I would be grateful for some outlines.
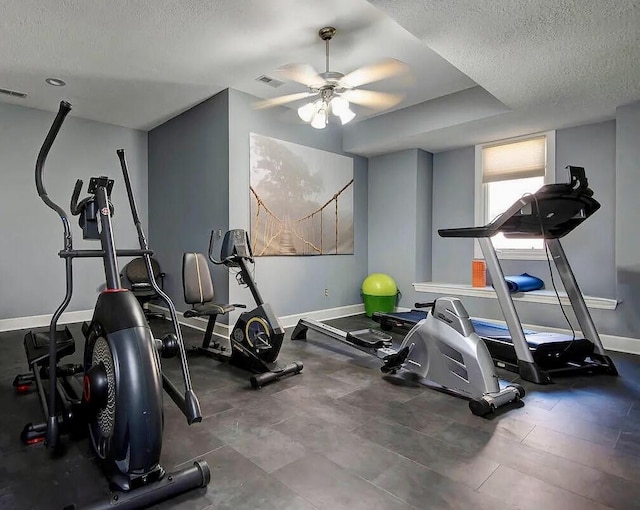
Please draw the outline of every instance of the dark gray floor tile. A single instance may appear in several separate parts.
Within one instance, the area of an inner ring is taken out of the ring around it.
[[[265,472],[270,473],[306,455],[306,450],[301,444],[276,430],[270,428],[246,430],[238,429],[234,430],[223,428],[215,432],[223,441],[264,470]]]
[[[541,426],[537,426],[522,443],[526,445],[539,449],[594,468],[632,481],[640,479],[640,457],[625,454],[612,448],[576,438]]]
[[[238,430],[250,431],[254,429],[262,429],[285,420],[295,414],[295,410],[286,404],[275,398],[270,396],[266,396],[261,399],[253,402],[241,408],[233,408],[209,417],[208,420],[214,433],[222,427],[228,428],[233,431]]]
[[[418,432],[403,426],[372,420],[355,431],[358,435],[414,461],[455,481],[459,481],[474,489],[481,485],[497,467],[498,463],[476,455],[465,450],[452,443],[445,442]]]
[[[183,415],[175,412],[165,414],[165,424],[161,460],[162,464],[168,469],[172,467],[203,455],[224,445],[223,441],[217,436],[210,420],[206,418],[201,422],[188,425]]]
[[[4,481],[5,499],[13,502],[14,506],[9,508],[36,508],[40,509],[57,508],[72,504],[85,505],[101,499],[107,499],[108,495],[107,483],[96,462],[89,462],[77,452],[73,444],[66,444],[67,452],[62,456],[53,459],[51,451],[45,449],[42,445],[18,451],[2,457],[0,468],[0,479]]]
[[[410,506],[391,495],[318,454],[311,454],[275,472],[274,476],[291,489],[320,509],[333,510],[384,510],[410,510]]]
[[[469,509],[482,510],[491,510],[515,508],[489,495],[479,493],[460,483],[455,482],[408,459],[401,459],[374,480],[374,484],[384,489],[419,509],[448,510],[465,510]]]
[[[402,458],[396,453],[360,436],[336,427],[329,427],[315,431],[305,443],[309,449],[321,454],[342,467],[367,480],[372,480],[386,470],[389,465],[393,464]]]
[[[541,508],[569,510],[604,510],[608,507],[530,476],[501,465],[478,490],[482,493],[490,495],[506,503],[523,510],[537,510]]]
[[[371,417],[363,411],[340,400],[332,399],[328,397],[315,396],[306,388],[301,386],[297,386],[275,394],[273,398],[277,400],[289,410],[295,411],[299,414],[314,416],[329,423],[343,428],[346,430],[352,430],[358,427]]]
[[[210,510],[307,510],[317,510],[317,508],[287,487],[283,483],[271,476],[264,476],[251,479],[244,484],[241,489],[234,496],[223,502],[217,505],[212,505]]]
[[[182,501],[177,498],[166,502],[160,507],[164,508],[184,508],[187,501],[195,508],[207,508],[212,505],[217,508],[244,491],[244,487],[253,480],[267,476],[264,471],[229,446],[224,446],[202,457],[208,464],[211,471],[211,482],[204,493],[195,495],[187,494],[183,496]],[[178,467],[184,467],[191,464],[190,462]]]
[[[570,410],[558,411],[557,407],[550,411],[535,407],[525,405],[523,408],[513,410],[510,414],[517,419],[558,431],[576,438],[603,445],[613,447],[619,435],[619,427],[606,426],[605,419],[594,417],[587,419],[577,410]],[[620,416],[619,420],[624,419]]]
[[[616,444],[615,449],[627,455],[635,456],[640,458],[640,432],[635,432],[621,431],[620,435]]]
[[[489,459],[520,472],[614,508],[631,508],[634,503],[640,495],[640,488],[633,482],[568,459],[522,444],[517,444],[503,438],[495,438],[479,453],[483,457]]]

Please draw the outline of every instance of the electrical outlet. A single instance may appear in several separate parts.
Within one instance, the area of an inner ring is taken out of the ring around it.
[[[325,292],[325,297],[329,297],[329,289],[327,288],[325,288],[324,294]]]
[[[220,229],[218,229],[217,234],[218,238],[221,238],[222,236],[222,230]]]

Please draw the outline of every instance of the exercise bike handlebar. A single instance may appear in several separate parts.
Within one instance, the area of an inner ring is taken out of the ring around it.
[[[66,117],[72,108],[71,104],[65,101],[60,101],[59,110],[54,120],[39,152],[35,169],[35,177],[37,192],[46,205],[55,211],[60,217],[65,225],[65,237],[69,235],[68,221],[66,213],[61,207],[49,198],[43,180],[43,176],[45,163],[50,150]]]

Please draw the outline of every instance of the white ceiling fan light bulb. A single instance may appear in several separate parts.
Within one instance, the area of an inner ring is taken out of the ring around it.
[[[342,125],[346,124],[352,120],[356,115],[351,109],[347,107],[347,109],[339,115]]]
[[[331,101],[331,106],[333,114],[341,117],[345,112],[349,111],[349,103],[345,98],[338,96],[334,96]]]
[[[309,103],[297,109],[299,117],[304,121],[310,123],[317,109],[315,103]]]
[[[327,118],[326,109],[322,108],[317,111],[313,118],[310,125],[316,129],[324,129],[327,124]]]

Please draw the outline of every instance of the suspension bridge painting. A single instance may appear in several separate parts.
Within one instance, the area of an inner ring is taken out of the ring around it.
[[[251,241],[255,256],[280,256],[353,254],[354,246],[353,217],[353,160],[348,157],[251,133],[250,138],[250,165]]]

